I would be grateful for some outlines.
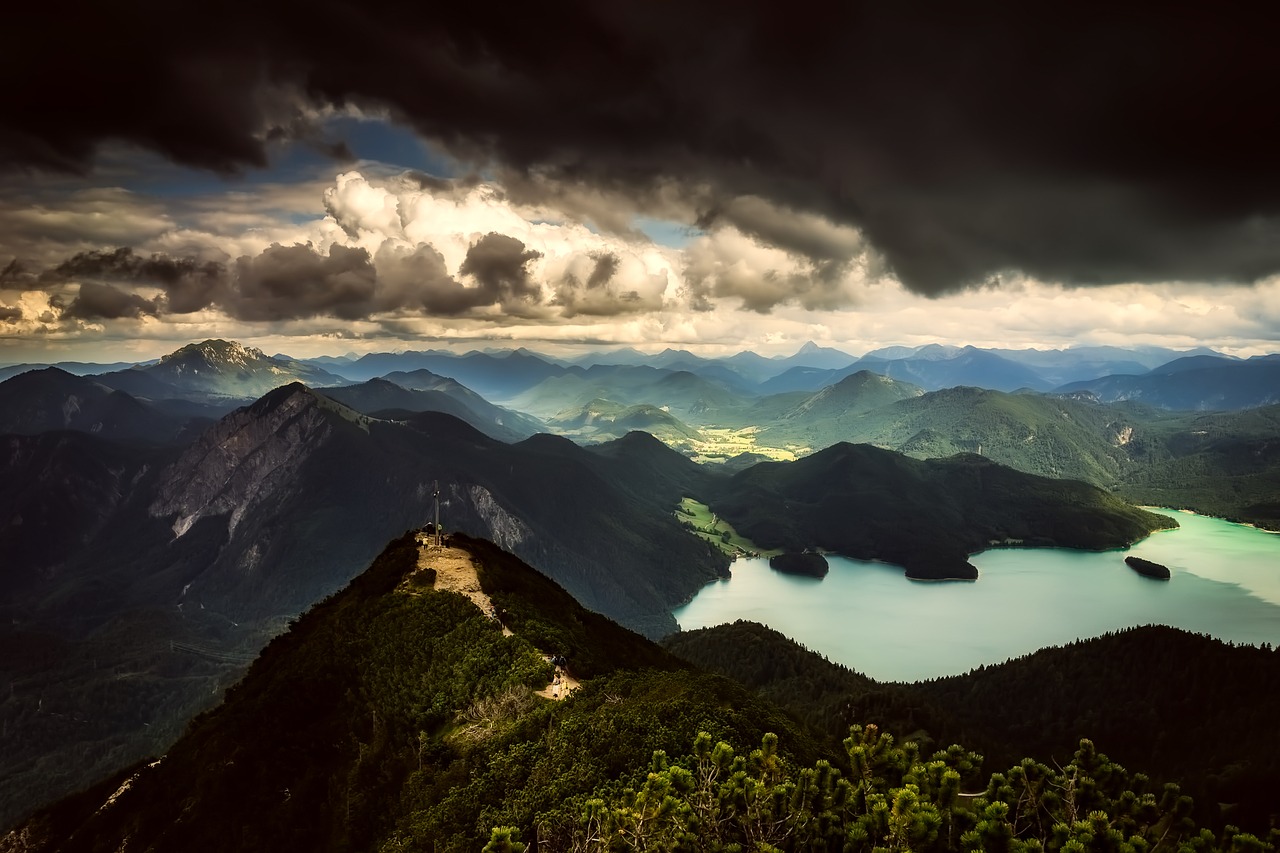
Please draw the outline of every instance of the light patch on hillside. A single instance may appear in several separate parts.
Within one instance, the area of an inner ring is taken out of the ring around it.
[[[720,463],[744,453],[753,453],[762,455],[773,461],[792,461],[813,451],[809,446],[790,442],[779,447],[758,443],[758,437],[761,431],[756,425],[740,428],[716,427],[703,427],[699,429],[701,439],[687,442],[694,461],[701,463]]]

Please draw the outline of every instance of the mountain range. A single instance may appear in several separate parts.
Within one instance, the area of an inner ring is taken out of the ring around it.
[[[766,358],[750,352],[712,359],[683,350],[666,350],[653,356],[629,349],[592,353],[568,361],[524,350],[453,353],[445,351],[377,353],[356,357],[297,359],[281,354],[271,356],[232,341],[209,340],[184,346],[161,359],[124,368],[121,364],[62,363],[68,373],[96,376],[100,383],[145,399],[197,399],[201,402],[254,399],[274,387],[296,380],[313,387],[346,385],[386,377],[422,371],[458,382],[490,402],[515,403],[514,408],[547,417],[600,396],[618,403],[668,405],[641,391],[665,374],[689,373],[705,381],[700,396],[728,393],[753,400],[782,392],[814,392],[864,370],[932,391],[963,385],[1010,392],[1023,390],[1092,393],[1103,401],[1138,399],[1154,407],[1181,410],[1217,410],[1247,408],[1275,403],[1277,355],[1236,360],[1203,348],[1184,352],[1151,348],[1082,347],[1065,350],[1008,350],[934,345],[881,348],[859,358],[808,342],[791,356]],[[1,381],[42,365],[0,366]],[[631,400],[598,393],[601,387],[630,388]],[[568,376],[581,382],[547,383]],[[715,408],[725,408],[723,400],[707,400]]]
[[[1017,539],[1089,548],[1117,547],[1159,525],[1116,499],[1184,507],[1280,528],[1280,404],[1223,412],[1169,411],[1136,401],[1105,402],[1091,389],[1046,393],[950,388],[932,391],[861,368],[816,390],[770,394],[699,374],[696,357],[672,350],[663,368],[648,364],[560,364],[527,353],[436,356],[437,366],[462,360],[533,412],[496,405],[457,379],[421,366],[362,381],[226,342],[204,342],[151,365],[83,377],[54,368],[27,371],[0,383],[0,508],[1,674],[15,686],[0,702],[0,721],[19,745],[0,758],[0,816],[10,816],[168,744],[292,618],[351,579],[387,539],[428,520],[438,490],[446,529],[492,540],[561,584],[580,603],[652,638],[674,631],[671,608],[726,571],[726,557],[679,525],[674,509],[685,496],[704,501],[762,547],[818,548],[897,561],[915,577],[968,576],[967,552]],[[1267,371],[1270,359],[1229,360],[1202,353],[1150,374],[1201,380],[1202,371]],[[880,359],[952,361],[952,350],[913,350]],[[315,389],[291,379],[304,371],[328,385]],[[759,356],[721,360],[765,370]],[[814,346],[795,357],[836,359]],[[247,402],[237,395],[257,386],[271,389]],[[501,367],[520,365],[503,384]],[[731,461],[697,465],[690,457]]]
[[[1225,370],[1223,381],[1241,388],[1228,394],[1188,379],[1186,389],[1178,382],[1146,393],[1145,402],[1157,407],[1175,409],[1242,408],[1274,403],[1273,385],[1259,388],[1266,370],[1257,373],[1259,359],[1233,359],[1203,348],[1181,352],[1158,348],[1081,347],[1063,350],[1013,350],[933,345],[882,348],[858,357],[809,342],[789,357],[766,358],[750,352],[712,359],[684,350],[669,349],[650,356],[630,348],[589,354],[567,361],[524,349],[461,354],[438,351],[372,354],[355,359],[317,359],[309,362],[354,382],[424,368],[436,374],[453,378],[489,399],[543,416],[551,416],[568,406],[574,388],[579,406],[599,395],[576,385],[543,384],[560,377],[575,377],[590,385],[610,376],[634,378],[625,368],[646,368],[673,373],[688,372],[726,391],[751,397],[799,391],[814,392],[862,369],[932,391],[962,385],[1005,391],[1075,391],[1099,382],[1100,398],[1107,393],[1107,376],[1121,385],[1182,358],[1207,358]],[[548,402],[540,412],[528,404],[558,393],[560,406]],[[628,402],[664,405],[651,399],[632,399]],[[1236,375],[1230,366],[1253,365]],[[541,383],[543,391],[522,398]]]

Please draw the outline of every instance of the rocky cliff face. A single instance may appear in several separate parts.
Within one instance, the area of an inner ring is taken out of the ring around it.
[[[172,517],[175,537],[183,536],[199,518],[226,515],[229,532],[233,533],[241,518],[266,500],[280,500],[282,492],[287,492],[297,471],[308,455],[327,441],[334,430],[330,401],[323,401],[301,385],[293,385],[268,396],[249,407],[233,412],[204,434],[163,473],[150,512],[154,517]]]
[[[503,549],[514,553],[519,551],[522,544],[534,534],[525,523],[502,507],[487,489],[478,485],[471,485],[462,490],[469,502],[472,509],[488,527],[488,538]]]

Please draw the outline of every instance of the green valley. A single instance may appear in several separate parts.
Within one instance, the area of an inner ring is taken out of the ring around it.
[[[710,510],[709,506],[689,497],[683,497],[676,512],[678,520],[689,527],[701,538],[714,545],[731,557],[742,555],[769,555],[781,551],[763,551],[753,542],[737,533],[733,526]]]

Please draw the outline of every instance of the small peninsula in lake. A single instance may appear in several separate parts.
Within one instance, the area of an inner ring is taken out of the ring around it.
[[[786,553],[773,556],[769,558],[769,564],[772,569],[788,574],[799,575],[822,578],[828,574],[829,569],[828,562],[822,554],[814,552]]]
[[[1146,577],[1161,580],[1169,580],[1171,577],[1171,571],[1165,566],[1139,557],[1130,556],[1125,558],[1126,564],[1140,574]]]

